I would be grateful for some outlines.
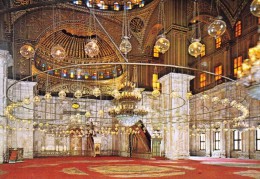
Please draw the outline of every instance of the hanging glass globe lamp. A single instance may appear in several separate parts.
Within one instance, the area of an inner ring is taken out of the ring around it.
[[[50,92],[46,92],[45,97],[44,95],[44,99],[47,101],[50,101],[52,98],[52,96]]]
[[[253,0],[250,6],[250,10],[253,15],[257,17],[260,17],[260,0]]]
[[[20,54],[27,59],[33,58],[35,53],[35,51],[31,44],[27,44],[23,45],[20,49]]]
[[[60,60],[58,61],[65,59],[66,55],[66,51],[65,50],[62,46],[58,44],[58,45],[53,46],[51,49],[51,56],[56,60]]]
[[[132,46],[129,40],[129,37],[128,36],[124,36],[121,43],[120,44],[119,48],[122,53],[125,54],[129,53],[132,49]]]
[[[200,44],[200,39],[193,39],[191,44],[189,45],[188,50],[188,51],[190,55],[195,57],[196,59],[197,57],[197,56],[201,54],[202,46],[201,42]]]
[[[91,114],[88,110],[85,114],[85,117],[88,118],[92,115]]]
[[[101,95],[101,92],[99,88],[95,87],[93,90],[93,94],[96,98],[97,97]]]
[[[161,93],[160,92],[158,89],[154,89],[152,92],[152,96],[156,98],[160,96]]]
[[[158,39],[155,44],[155,48],[157,48],[159,52],[164,54],[165,52],[169,50],[170,44],[169,40],[168,40],[164,34],[162,34],[158,36]]]
[[[76,90],[74,94],[75,97],[79,99],[80,98],[81,98],[83,94],[82,94],[81,90]]]
[[[221,16],[218,16],[215,21],[211,23],[208,27],[208,34],[216,39],[217,38],[224,34],[224,33],[226,30],[226,23],[223,21]]]
[[[97,44],[97,40],[93,39],[92,39],[85,45],[84,49],[86,54],[87,55],[92,58],[95,56],[97,56],[99,53],[99,48]]]
[[[23,99],[23,104],[28,105],[30,104],[30,99],[31,98],[27,97]]]
[[[104,116],[104,111],[103,110],[99,110],[98,113],[99,116],[102,117]]]
[[[64,100],[66,97],[66,92],[63,90],[62,90],[58,93],[59,99]]]
[[[37,95],[38,96],[34,96],[33,101],[34,103],[39,104],[41,102],[41,98]]]

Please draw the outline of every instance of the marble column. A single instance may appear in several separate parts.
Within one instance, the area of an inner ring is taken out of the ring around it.
[[[193,76],[184,74],[176,73],[170,73],[159,79],[162,86],[162,93],[170,95],[173,90],[177,93],[178,97],[169,98],[170,102],[168,108],[171,109],[168,115],[167,129],[168,133],[166,135],[167,138],[166,143],[166,150],[165,148],[166,157],[171,159],[182,158],[186,158],[190,156],[189,151],[189,120],[187,115],[189,114],[189,105],[186,93],[190,90],[190,81],[195,77]]]
[[[12,58],[8,51],[4,50],[0,50],[0,163],[3,163],[4,158],[3,158],[7,148],[7,135],[5,127],[7,123],[7,121],[5,117],[4,116],[4,110],[7,104],[6,94],[7,80],[7,76],[8,66],[12,66],[13,62]]]
[[[10,98],[14,101],[22,101],[26,98],[30,98],[31,103],[23,106],[27,108],[24,108],[20,107],[16,109],[15,110],[13,114],[17,117],[25,120],[22,120],[12,121],[9,125],[14,128],[16,128],[16,130],[12,130],[11,133],[9,140],[8,138],[9,147],[16,148],[23,148],[24,152],[24,158],[33,158],[33,142],[34,136],[33,127],[33,123],[31,122],[34,116],[33,97],[34,86],[37,84],[34,82],[25,81],[21,81],[11,87],[11,93],[9,93]],[[13,84],[14,80],[10,80],[8,81],[9,85]]]

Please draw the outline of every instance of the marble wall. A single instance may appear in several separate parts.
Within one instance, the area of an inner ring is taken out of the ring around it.
[[[193,96],[190,102],[190,114],[192,116],[190,123],[190,151],[191,155],[228,158],[247,158],[260,159],[260,152],[256,150],[255,146],[256,138],[256,129],[259,128],[259,115],[260,101],[255,100],[248,97],[246,89],[238,84],[229,82],[217,86],[212,89]],[[234,126],[234,119],[242,114],[239,110],[229,105],[225,106],[222,102],[217,103],[213,103],[211,99],[215,97],[222,99],[228,99],[230,102],[234,100],[242,104],[249,109],[249,116],[244,120],[240,122],[241,126],[240,128]],[[242,132],[242,145],[241,150],[234,150],[233,135],[233,130],[238,130]],[[214,134],[216,131],[220,131],[220,146],[219,150],[214,150]],[[205,133],[206,137],[206,146],[205,150],[200,150],[200,133]],[[208,96],[206,100],[203,96],[204,95]]]

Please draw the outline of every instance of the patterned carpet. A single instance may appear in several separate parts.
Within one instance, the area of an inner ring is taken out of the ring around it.
[[[260,161],[252,160],[226,159],[199,158],[188,160],[170,160],[156,159],[150,160],[116,157],[66,157],[62,158],[42,158],[27,160],[21,163],[9,164],[4,164],[0,165],[0,178],[7,179],[61,179],[71,178],[76,179],[80,178],[107,179],[112,178],[119,179],[117,178],[144,179],[168,179],[177,178],[186,179],[184,178],[212,179],[216,178],[227,179],[253,178],[260,179]]]

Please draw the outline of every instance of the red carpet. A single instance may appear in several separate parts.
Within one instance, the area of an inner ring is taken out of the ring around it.
[[[141,178],[146,179],[151,178],[155,179],[159,178],[164,179],[178,178],[185,179],[212,179],[216,178],[227,179],[253,178],[260,178],[260,160],[254,160],[224,159],[202,158],[190,158],[193,160],[162,160],[157,158],[152,160],[137,159],[117,157],[63,157],[65,158],[58,157],[56,158],[42,158],[27,160],[21,163],[9,164],[0,164],[0,178],[7,179],[62,179],[71,178],[75,179],[86,178],[100,179],[115,178],[131,178],[129,179]]]

